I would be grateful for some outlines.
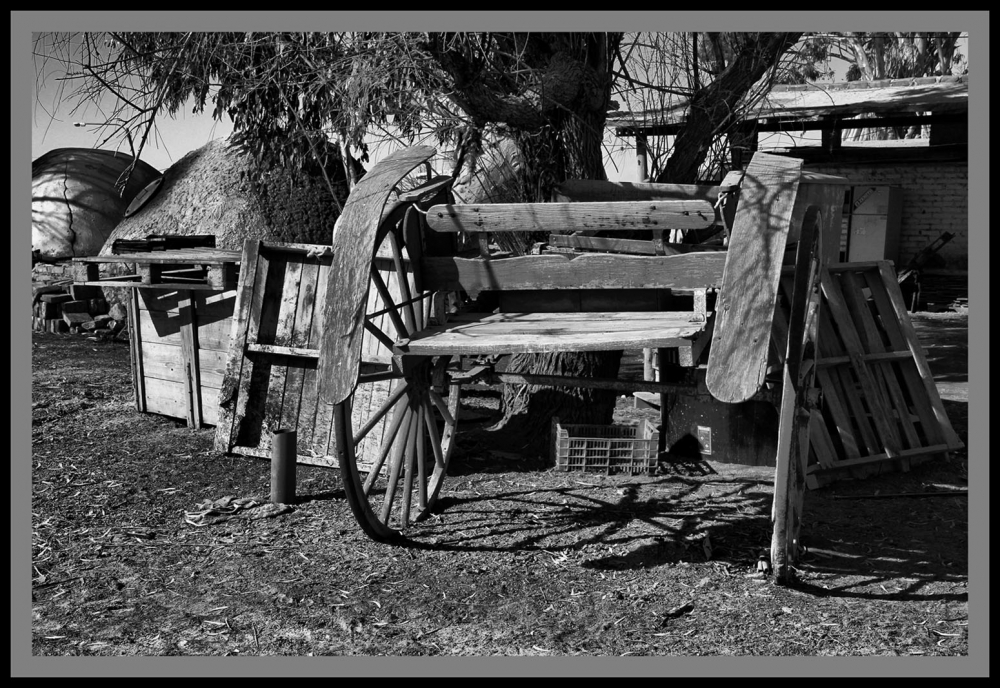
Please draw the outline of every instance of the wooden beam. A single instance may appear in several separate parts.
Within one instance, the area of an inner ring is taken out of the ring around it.
[[[653,201],[578,203],[544,203],[437,205],[430,208],[426,216],[429,228],[439,232],[550,232],[554,230],[593,231],[626,231],[660,229],[698,229],[710,226],[720,219],[711,201],[704,200],[661,200]]]
[[[572,179],[559,183],[555,198],[556,202],[616,202],[652,200],[704,200],[714,203],[722,187],[710,185],[670,184],[643,182],[616,182],[601,180]]]
[[[523,256],[493,260],[479,258],[425,257],[425,289],[449,291],[465,290],[474,299],[480,291],[543,289],[653,289],[657,288],[692,289],[717,287],[721,286],[726,257],[726,252],[706,252],[666,256],[633,256],[596,254]]]

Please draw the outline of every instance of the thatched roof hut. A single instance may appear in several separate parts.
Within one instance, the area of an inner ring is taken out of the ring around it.
[[[280,169],[268,174],[262,182],[254,183],[249,159],[225,140],[216,140],[188,154],[164,172],[163,183],[147,203],[120,223],[101,251],[102,256],[110,254],[114,241],[121,239],[144,239],[152,235],[214,235],[216,248],[241,250],[246,239],[255,239],[292,242],[330,243],[334,224],[338,215],[337,207],[323,181],[306,175],[293,176]],[[347,198],[344,186],[341,198]]]

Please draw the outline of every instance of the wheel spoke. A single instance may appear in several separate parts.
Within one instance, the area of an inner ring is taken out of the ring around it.
[[[407,410],[407,416],[402,433],[398,441],[393,443],[393,453],[391,461],[390,472],[381,510],[380,519],[382,523],[388,525],[391,512],[392,503],[395,497],[396,488],[400,475],[408,437],[413,419],[412,409],[408,405]]]
[[[390,307],[387,312],[397,332],[397,338],[404,338],[409,337],[410,328],[405,325],[402,320],[399,313],[399,309],[389,291],[381,275],[374,266],[371,271],[372,282],[386,306]]]
[[[418,505],[421,511],[427,508],[427,487],[425,457],[425,445],[427,437],[425,429],[425,422],[422,422],[430,413],[427,402],[422,400],[418,407],[417,438],[416,452],[418,488]]]
[[[375,426],[396,403],[407,390],[409,385],[405,379],[403,379],[378,410],[369,419],[353,438],[354,445],[357,445]]]
[[[417,317],[411,298],[411,292],[409,282],[409,276],[404,267],[401,251],[398,240],[394,233],[390,233],[387,238],[389,242],[402,302],[407,304],[402,313],[411,332],[417,332],[423,328]]]
[[[404,422],[408,422],[410,412],[408,404],[398,405],[389,429],[383,438],[378,459],[369,472],[363,486],[365,496],[369,493],[374,483],[377,479],[380,471],[385,462],[388,455],[401,426]]]
[[[412,497],[414,472],[416,457],[416,443],[418,435],[418,428],[421,411],[420,406],[413,405],[413,419],[407,439],[406,448],[406,465],[402,498],[401,517],[401,527],[405,528],[410,523],[410,509]]]
[[[395,343],[388,335],[366,318],[364,325],[365,329],[371,334],[391,352]],[[394,312],[391,308],[386,312]]]

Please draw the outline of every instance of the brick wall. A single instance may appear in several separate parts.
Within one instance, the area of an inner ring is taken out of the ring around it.
[[[808,169],[821,173],[845,177],[857,184],[899,186],[903,193],[903,204],[898,268],[947,230],[956,236],[937,252],[944,259],[948,270],[964,271],[968,269],[968,168],[965,162],[937,162],[924,164],[908,162],[904,164],[825,164],[807,165]]]

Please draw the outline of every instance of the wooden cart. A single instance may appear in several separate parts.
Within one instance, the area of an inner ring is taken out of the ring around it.
[[[772,553],[776,576],[785,581],[795,555],[809,456],[843,453],[841,441],[822,434],[816,371],[827,256],[836,255],[843,179],[802,174],[800,161],[758,154],[745,172],[716,187],[588,182],[563,186],[564,202],[539,204],[451,205],[448,178],[436,178],[401,191],[405,177],[432,157],[432,148],[420,146],[397,152],[377,164],[354,189],[334,230],[331,255],[307,254],[326,278],[313,296],[284,277],[260,277],[268,262],[250,245],[243,257],[217,445],[228,450],[241,432],[262,442],[261,425],[306,424],[311,440],[306,452],[328,457],[340,465],[348,501],[361,528],[373,539],[392,542],[431,510],[445,478],[454,441],[463,375],[453,363],[462,356],[564,351],[590,351],[651,348],[675,352],[678,364],[701,370],[711,394],[728,403],[739,403],[758,395],[770,378],[781,392]],[[489,232],[558,232],[562,248],[599,248],[601,253],[546,252],[520,256],[490,254]],[[497,381],[671,392],[673,384],[494,373]],[[933,394],[924,377],[910,377],[893,411],[904,424],[921,408],[920,426],[942,422],[940,403],[914,401]],[[705,231],[713,227],[724,229],[730,250],[671,243],[672,230]],[[491,313],[454,312],[453,305],[485,291],[498,292],[499,309]],[[923,427],[914,440],[924,453],[944,451],[958,442]],[[254,432],[246,433],[248,400],[258,394],[267,396]],[[890,358],[852,349],[845,359],[863,369]],[[652,230],[652,241],[638,243],[613,237],[622,230]],[[456,250],[460,233],[472,240],[472,255]],[[847,434],[862,420],[841,409]],[[250,391],[254,379],[270,382],[274,391]],[[267,284],[287,290],[281,299],[266,297]],[[910,339],[896,345],[919,364]],[[902,444],[896,444],[881,458],[898,459]],[[275,304],[263,327],[267,302]],[[870,288],[854,306],[873,296]],[[878,415],[874,400],[866,411]]]

